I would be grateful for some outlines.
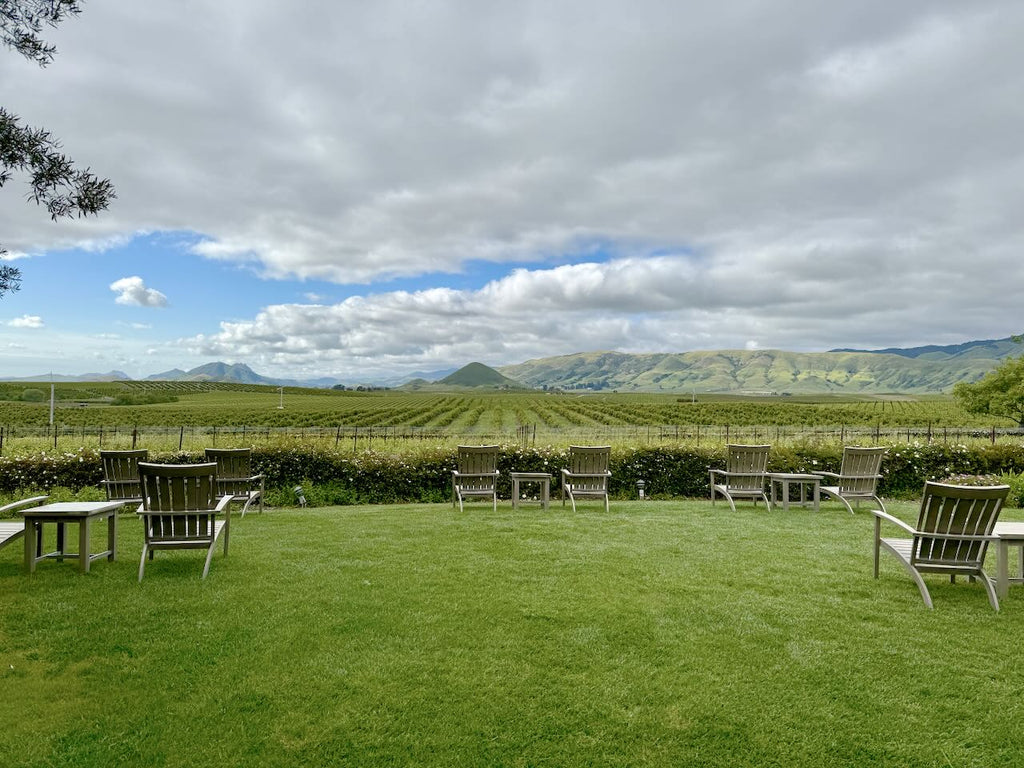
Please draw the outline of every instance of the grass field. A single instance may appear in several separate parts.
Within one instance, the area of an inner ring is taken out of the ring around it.
[[[514,513],[505,501],[494,514],[482,503],[460,514],[445,505],[279,510],[233,520],[230,556],[217,555],[205,582],[199,553],[158,553],[141,586],[135,582],[142,535],[133,516],[121,518],[118,561],[97,563],[86,576],[67,563],[43,562],[33,577],[22,575],[19,547],[0,550],[0,749],[4,766],[407,765],[481,766],[650,766],[1009,765],[1022,760],[1019,639],[1024,631],[1024,590],[1012,590],[1000,613],[992,612],[980,585],[928,578],[937,609],[928,612],[912,582],[892,557],[884,561],[880,580],[871,578],[871,518],[827,504],[821,513],[712,506],[706,502],[617,502],[606,516],[597,504],[545,512],[532,505]],[[913,505],[893,503],[890,510],[910,519]]]

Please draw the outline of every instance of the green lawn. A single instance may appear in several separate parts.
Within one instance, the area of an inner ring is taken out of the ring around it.
[[[789,766],[793,765],[994,766],[1022,760],[1024,589],[1013,589],[997,615],[980,585],[929,578],[936,610],[926,610],[913,583],[893,557],[884,559],[880,580],[871,578],[871,515],[852,516],[832,503],[819,514],[797,508],[786,512],[688,501],[614,503],[609,515],[596,503],[569,510],[471,504],[461,515],[446,504],[275,511],[233,519],[230,556],[216,555],[205,583],[200,552],[157,553],[142,585],[135,583],[142,532],[133,514],[121,518],[118,561],[99,561],[86,576],[69,563],[43,562],[32,578],[21,573],[21,542],[0,551],[0,762],[3,766],[406,765],[481,766]],[[910,519],[914,506],[893,503],[890,510]]]

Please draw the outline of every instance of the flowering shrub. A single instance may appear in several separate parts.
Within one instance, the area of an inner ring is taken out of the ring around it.
[[[253,471],[266,474],[267,502],[281,507],[298,503],[293,487],[301,484],[309,505],[446,501],[450,498],[451,472],[456,466],[456,451],[447,447],[428,447],[408,453],[355,452],[312,446],[253,448]],[[1024,502],[1024,445],[1004,445],[970,448],[960,445],[926,445],[911,443],[890,446],[881,470],[880,495],[912,499],[920,494],[924,481],[967,475],[993,476],[1016,487],[1010,497]],[[725,467],[725,447],[661,446],[612,447],[610,492],[614,498],[636,498],[638,480],[644,480],[646,496],[665,498],[708,496],[708,469]],[[76,493],[87,487],[98,488],[103,474],[97,449],[82,449],[75,451],[0,458],[0,495],[11,498],[60,486]],[[548,472],[553,476],[552,490],[557,494],[562,468],[568,465],[568,450],[563,448],[505,445],[499,458],[499,496],[509,498],[511,471]],[[768,471],[803,473],[839,469],[843,452],[841,446],[811,444],[772,448]],[[194,452],[151,453],[153,462],[190,463],[203,461],[203,454]]]

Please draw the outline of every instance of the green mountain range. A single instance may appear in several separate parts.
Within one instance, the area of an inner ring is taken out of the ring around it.
[[[840,350],[821,353],[800,353],[776,350],[697,351],[682,353],[629,354],[614,352],[582,353],[534,360],[499,368],[500,373],[529,387],[572,389],[616,390],[622,392],[673,392],[777,394],[862,393],[902,392],[919,394],[948,392],[959,381],[973,381],[987,373],[1004,357],[1024,354],[1024,346],[1009,339],[972,342],[952,347],[927,347],[897,350],[869,351]]]

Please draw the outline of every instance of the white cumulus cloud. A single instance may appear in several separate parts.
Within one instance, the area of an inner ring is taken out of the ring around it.
[[[115,300],[117,304],[145,307],[167,307],[167,297],[158,290],[146,287],[142,278],[137,276],[131,276],[117,280],[109,286],[111,290],[119,294]]]
[[[12,327],[19,328],[25,328],[34,329],[44,327],[44,323],[41,317],[36,315],[23,315],[23,316],[9,320],[7,324]]]

